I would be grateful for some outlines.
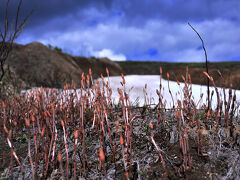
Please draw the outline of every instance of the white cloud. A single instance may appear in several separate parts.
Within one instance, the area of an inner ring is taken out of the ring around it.
[[[126,60],[126,56],[122,54],[115,54],[112,50],[108,49],[102,49],[101,51],[97,51],[92,53],[94,56],[99,57],[106,57],[114,61],[124,61]]]

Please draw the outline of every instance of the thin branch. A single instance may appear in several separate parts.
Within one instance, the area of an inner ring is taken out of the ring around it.
[[[204,42],[200,35],[194,27],[188,22],[188,24],[192,29],[198,36],[202,43],[202,46],[205,54],[206,64],[206,71],[208,74],[208,64],[207,53],[205,47]],[[208,93],[208,111],[210,107],[210,99],[209,101],[210,96],[210,92],[209,88],[210,82],[208,77],[207,79],[207,83],[208,91],[207,89]]]
[[[19,2],[16,14],[15,27],[15,32],[17,30],[18,24],[18,19],[21,6],[22,2],[22,0],[19,1],[21,2]]]
[[[2,60],[0,63],[1,63],[0,67],[1,65],[1,73],[0,80],[2,80],[2,79],[5,74],[5,72],[3,67],[4,65]]]
[[[8,12],[9,4],[10,0],[7,0],[6,6],[4,20],[4,22],[3,31],[0,26],[0,39],[1,37],[0,46],[0,68],[1,72],[0,79],[1,82],[5,73],[4,68],[5,67],[3,67],[8,56],[12,49],[13,43],[16,38],[21,34],[22,30],[26,24],[27,22],[27,21],[32,14],[34,10],[34,9],[28,14],[20,24],[20,25],[18,24],[19,20],[19,14],[21,9],[22,1],[23,0],[19,0],[18,7],[16,13],[15,25],[14,23],[13,26],[9,32],[9,23]]]
[[[8,0],[6,6],[6,10],[4,18],[5,22],[4,34],[3,38],[3,42],[5,42],[6,36],[7,38],[8,26],[8,11],[9,1],[11,0]]]

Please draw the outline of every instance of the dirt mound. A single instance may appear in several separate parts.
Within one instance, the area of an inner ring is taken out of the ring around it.
[[[37,42],[35,42],[25,45],[14,44],[13,50],[9,56],[6,62],[11,67],[12,67],[22,80],[23,80],[31,87],[37,86],[52,87],[59,87],[64,85],[67,81],[71,81],[73,78],[77,83],[82,72],[81,68],[73,61],[70,63],[67,61],[60,55],[56,52],[48,48],[42,44]]]
[[[110,71],[111,75],[119,75],[121,72],[121,67],[117,64],[108,59],[103,58],[99,59],[95,58],[74,57],[65,53],[50,49],[42,44],[38,42],[33,42],[26,45],[14,44],[13,49],[8,58],[6,62],[16,73],[20,79],[22,79],[27,85],[23,88],[36,87],[41,87],[39,86],[48,87],[53,87],[57,88],[62,87],[68,82],[69,84],[73,79],[77,86],[80,86],[80,77],[83,72],[88,73],[89,68],[92,68],[94,73],[95,73],[99,76],[100,74],[105,72],[105,68],[107,67],[112,70]]]

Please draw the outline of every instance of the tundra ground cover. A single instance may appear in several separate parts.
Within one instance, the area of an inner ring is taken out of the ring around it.
[[[213,78],[205,73],[212,82],[217,99],[216,107],[212,108],[203,104],[199,107],[199,101],[193,100],[193,90],[191,84],[191,78],[186,67],[186,74],[182,77],[184,81],[183,87],[177,82],[180,92],[176,98],[167,80],[167,86],[163,85],[163,81],[160,76],[157,92],[158,100],[155,105],[145,104],[141,107],[133,103],[126,88],[127,81],[123,75],[118,89],[113,91],[109,77],[105,78],[102,76],[101,80],[93,81],[91,69],[88,75],[81,74],[81,87],[78,91],[74,84],[66,85],[62,91],[51,89],[32,90],[29,94],[2,101],[0,105],[0,135],[1,142],[0,169],[2,178],[39,179],[75,179],[79,178],[94,179],[100,178],[113,179],[188,179],[223,178],[238,179],[240,174],[239,149],[240,142],[239,135],[239,124],[237,96],[236,91],[222,89],[222,96],[219,89],[215,87]],[[163,88],[169,93],[172,103],[168,105],[164,99]],[[118,97],[114,104],[112,95],[117,91]],[[162,71],[160,67],[160,75]]]

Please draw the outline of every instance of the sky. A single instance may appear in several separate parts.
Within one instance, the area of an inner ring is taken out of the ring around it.
[[[24,17],[33,9],[35,9],[26,26],[16,42],[22,44],[27,44],[34,41],[40,42],[46,45],[50,44],[62,48],[64,52],[77,56],[84,56],[107,57],[113,60],[145,60],[179,62],[204,62],[205,58],[201,42],[195,32],[188,25],[188,21],[197,30],[202,37],[204,41],[209,61],[233,61],[240,60],[240,0],[40,0],[23,0],[20,15],[20,20]],[[16,0],[11,0],[9,6],[9,18],[14,19],[17,6]],[[0,0],[0,15],[2,23],[5,6],[7,0]]]

